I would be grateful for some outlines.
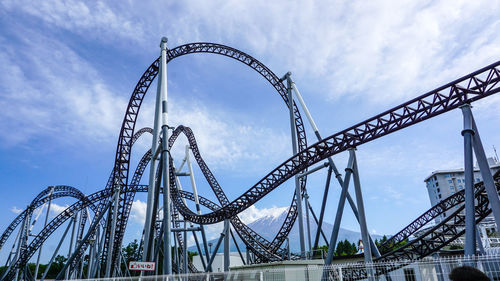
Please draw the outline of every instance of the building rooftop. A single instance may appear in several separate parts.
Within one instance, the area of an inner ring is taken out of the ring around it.
[[[460,168],[458,169],[438,170],[434,171],[428,176],[424,179],[424,182],[426,182],[432,177],[435,175],[441,174],[456,173],[462,173],[464,172],[464,168]],[[496,158],[490,157],[488,158],[488,162],[490,166],[490,168],[500,168],[500,163]],[[478,164],[476,162],[476,164],[473,171],[478,172],[479,170]]]

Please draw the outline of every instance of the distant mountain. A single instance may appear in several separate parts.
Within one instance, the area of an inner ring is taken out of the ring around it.
[[[265,238],[271,241],[282,226],[287,214],[286,210],[280,214],[276,216],[265,216],[249,224],[248,226]],[[342,241],[346,239],[351,242],[357,244],[361,237],[360,232],[350,230],[342,228],[340,228],[338,239],[338,241]],[[292,252],[296,252],[300,251],[300,244],[298,230],[298,222],[296,221],[289,235],[290,243]],[[328,240],[329,240],[333,229],[333,225],[325,222],[323,222],[323,226],[322,228]],[[317,227],[316,223],[312,217],[310,217],[311,239],[313,244]],[[246,252],[244,244],[235,233],[236,238],[241,251]],[[304,229],[306,237],[306,248],[308,247],[307,238],[307,226],[304,214]],[[231,252],[236,252],[237,250],[231,238],[230,247]],[[197,252],[196,244],[193,246],[189,247],[188,251]],[[382,235],[371,235],[373,240],[382,238]],[[324,239],[320,236],[319,245],[326,245]],[[215,247],[218,239],[208,241]],[[218,251],[219,252],[223,252],[223,245],[222,243]],[[199,239],[201,238],[198,234]]]

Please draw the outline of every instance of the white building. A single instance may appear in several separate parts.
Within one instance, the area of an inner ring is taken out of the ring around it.
[[[224,254],[222,253],[217,253],[212,264],[212,268],[213,272],[224,272]],[[240,256],[237,252],[231,252],[230,255],[229,265],[230,267],[243,265],[243,263]],[[197,256],[193,256],[193,264],[197,269],[201,271],[203,270],[203,266],[199,255],[195,255]],[[244,255],[245,257],[245,253],[241,253]]]
[[[431,205],[434,206],[442,200],[465,188],[464,169],[455,169],[453,170],[438,170],[434,172],[424,180],[425,181]],[[488,163],[493,174],[500,169],[500,162],[495,158],[488,158]],[[449,210],[441,216],[435,219],[435,223],[439,223],[443,219],[454,212],[459,207],[456,207]],[[478,167],[474,167],[474,182],[479,182],[483,180]]]

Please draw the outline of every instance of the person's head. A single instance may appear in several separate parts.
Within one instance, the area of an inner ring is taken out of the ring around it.
[[[453,269],[449,275],[450,280],[455,281],[490,281],[490,280],[487,275],[480,271],[480,270],[470,266],[460,266],[462,267],[457,267]]]

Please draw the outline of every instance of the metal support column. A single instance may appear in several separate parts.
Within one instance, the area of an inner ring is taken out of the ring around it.
[[[67,227],[64,232],[48,264],[47,265],[45,270],[40,280],[43,281],[48,273],[51,266],[54,260],[57,255],[60,248],[71,226],[74,221],[70,220]]]
[[[363,200],[360,181],[359,176],[359,171],[356,157],[355,153],[355,149],[350,149],[349,152],[352,153],[354,159],[353,164],[353,181],[355,190],[356,198],[357,205],[359,214],[359,220],[363,244],[365,245],[364,257],[365,263],[373,263],[372,257],[372,253],[371,248],[369,245],[369,241],[370,237],[367,226]]]
[[[305,256],[305,244],[303,215],[302,206],[302,192],[300,186],[300,181],[298,175],[295,175],[295,188],[297,211],[297,219],[299,223],[299,231],[300,251],[300,255],[303,259]],[[297,142],[296,129],[294,113],[293,100],[292,85],[291,74],[289,71],[286,75],[287,83],[287,93],[290,119],[290,123],[292,142],[293,155],[296,155],[298,153]]]
[[[484,246],[482,242],[481,235],[480,235],[478,226],[476,224],[476,235],[477,249],[479,249],[479,253],[482,255],[486,254]]]
[[[90,242],[89,259],[87,269],[87,277],[88,279],[92,278],[91,275],[93,262],[94,258],[96,243],[97,240],[95,240]]]
[[[470,105],[469,107],[463,107],[461,111],[468,115],[472,121],[472,128],[474,132],[473,139],[473,146],[476,157],[480,170],[481,175],[483,180],[489,201],[495,221],[497,228],[500,227],[500,201],[492,175],[482,143],[478,129],[471,111]]]
[[[114,247],[114,242],[117,222],[118,216],[118,211],[120,196],[120,184],[117,182],[115,182],[114,187],[113,210],[111,218],[111,228],[109,236],[108,252],[107,253],[106,263],[105,276],[106,277],[108,278],[112,276],[112,271],[111,273],[112,265],[112,259]]]
[[[321,230],[322,232],[322,227],[327,198],[328,196],[329,188],[331,179],[332,171],[332,167],[330,166],[329,170],[328,168],[327,178],[324,191],[321,207],[319,220],[315,237],[313,245],[313,248],[317,249],[319,242],[319,238]]]
[[[44,228],[45,228],[48,222],[48,219],[51,207],[52,197],[54,190],[54,188],[56,187],[52,186],[48,196],[49,198],[44,224]],[[42,242],[39,248],[37,260],[35,270],[34,276],[35,280],[36,281],[38,274],[40,260],[42,252],[43,244]]]
[[[309,208],[309,197],[307,193],[305,193],[304,196],[304,200],[306,211],[306,224],[308,243],[308,252],[306,256],[308,259],[312,259],[313,254],[312,250],[311,231],[310,225]]]
[[[183,242],[183,272],[184,274],[188,274],[188,261],[187,242],[187,223],[188,222],[184,221]]]
[[[301,95],[294,82],[288,74],[288,78],[300,104],[303,109],[310,124],[318,140],[318,141],[322,140],[319,130],[314,121]],[[334,162],[332,157],[328,157],[327,159],[341,187],[345,186],[344,185],[341,175],[338,170]],[[347,199],[352,210],[359,223],[359,218],[358,211],[354,202],[354,201],[349,193],[347,193]],[[373,241],[370,236],[370,246],[372,250],[376,257],[380,257],[380,253],[379,253],[378,249]],[[327,204],[324,196],[322,208],[324,210],[324,204]],[[325,196],[327,195],[327,192],[325,192]],[[320,212],[320,218],[322,215]],[[314,247],[317,247],[316,243]]]
[[[288,260],[291,260],[291,250],[289,237],[286,238],[287,244],[287,256]]]
[[[309,211],[310,211],[317,226],[319,225],[318,219],[317,218],[312,207],[311,206],[310,202],[308,200],[308,205]],[[323,231],[324,230],[320,229],[320,233],[324,240],[327,246],[330,244],[328,242],[326,236]]]
[[[174,254],[173,255],[173,264],[175,264],[177,269],[177,273],[180,273],[181,269],[180,263],[179,250],[177,235],[174,235],[173,238],[174,243],[173,250]],[[173,223],[175,223],[174,221]],[[159,238],[160,240],[160,237]]]
[[[163,37],[161,41],[161,57],[160,64],[161,74],[158,81],[160,90],[162,111],[161,115],[162,143],[163,179],[163,183],[164,191],[163,196],[164,218],[164,258],[163,262],[164,274],[172,274],[171,241],[171,223],[170,200],[170,177],[169,175],[170,169],[168,145],[169,134],[168,129],[168,110],[167,87],[167,38]]]
[[[201,215],[201,209],[198,196],[196,182],[195,182],[193,170],[191,160],[190,162],[190,157],[189,150],[191,149],[189,145],[186,145],[186,154],[185,158],[187,163],[188,170],[189,170],[190,179],[193,191],[193,194],[195,202],[197,213],[199,215]],[[210,255],[208,246],[205,232],[204,227],[203,225],[199,225],[201,229],[200,231],[202,236],[202,240],[205,251],[205,252],[207,263],[210,258]],[[201,259],[203,254],[200,251],[200,257]],[[211,266],[210,268],[209,266],[208,271],[212,271]]]
[[[250,252],[248,247],[246,247],[246,258],[247,262],[246,263],[250,265],[251,263]]]
[[[22,228],[18,246],[17,251],[15,258],[16,257],[13,261],[13,264],[19,257],[21,249],[25,247],[27,244],[28,237],[29,233],[29,228],[31,215],[33,210],[30,210],[30,206],[27,206],[27,211]],[[18,278],[20,268],[16,268],[15,280],[19,279]],[[22,275],[21,278],[22,280]]]
[[[333,259],[335,248],[337,244],[337,240],[344,208],[351,175],[353,172],[354,150],[349,150],[349,157],[348,164],[345,170],[346,172],[345,177],[343,183],[344,183],[337,207],[337,211],[332,232],[330,239],[329,247],[327,255],[325,262],[326,265],[330,265]]]
[[[67,258],[69,260],[71,256],[72,253],[75,236],[75,234],[77,223],[77,219],[78,213],[75,213],[72,218],[73,224],[72,230],[71,237],[69,241],[69,246]],[[69,266],[65,271],[65,280],[68,280],[69,274]]]
[[[224,223],[224,229],[221,233],[214,250],[210,258],[207,267],[207,271],[205,272],[208,272],[208,269],[211,268],[212,264],[220,246],[225,236],[226,232],[226,226],[229,226],[229,224]]]
[[[151,259],[152,240],[151,235],[152,228],[156,211],[154,208],[154,202],[158,201],[155,195],[156,183],[155,181],[157,169],[157,158],[154,153],[158,151],[159,136],[161,129],[161,91],[161,82],[162,72],[161,61],[160,66],[157,83],[157,92],[155,106],[154,124],[153,129],[152,144],[151,148],[152,156],[150,163],[148,192],[144,230],[144,242],[142,260],[145,261],[150,261]]]
[[[230,230],[230,224],[229,219],[225,219],[224,222],[224,232],[225,230],[224,239],[224,272],[225,272],[229,271],[230,261],[230,238],[229,234]]]
[[[84,237],[80,242],[71,256],[67,261],[60,273],[57,275],[56,280],[62,280],[63,274],[66,271],[76,258],[82,247],[85,241],[88,241],[95,231],[95,230],[99,228],[99,223],[114,201],[115,200],[111,200],[103,209],[98,216],[95,217],[87,233]],[[96,253],[97,258],[96,259],[96,265],[97,263],[96,269],[99,273],[99,266],[100,262],[99,255],[102,250],[105,238],[104,237],[106,232],[103,229],[103,235],[101,238],[101,243],[99,249]],[[116,191],[114,196],[119,195]],[[99,234],[97,231],[97,238]]]
[[[464,138],[464,166],[465,188],[465,223],[466,229],[464,254],[467,256],[475,255],[476,249],[476,237],[475,214],[474,181],[472,139],[474,132],[472,128],[472,120],[470,112],[470,105],[465,105],[461,107],[463,115],[463,129],[462,134]]]
[[[27,216],[29,216],[29,212],[27,211],[20,228],[18,232],[17,246],[15,254],[10,263],[7,269],[4,273],[0,279],[1,280],[3,280],[12,267],[12,266],[16,261],[19,257],[21,248],[22,241],[24,236],[23,235],[25,228]],[[18,279],[18,273],[19,269],[16,269],[16,273],[14,281]],[[14,244],[13,247],[14,249]]]
[[[203,270],[205,271],[207,267],[206,268],[206,264],[204,256],[202,252],[202,250],[199,242],[195,231],[192,231],[193,236],[195,241],[196,247],[197,245],[197,250],[199,254],[201,263],[202,263]]]
[[[235,246],[242,261],[243,265],[246,265],[246,263],[241,251],[239,247],[236,239],[234,234],[232,230],[230,230],[230,233],[233,240],[233,242]]]

